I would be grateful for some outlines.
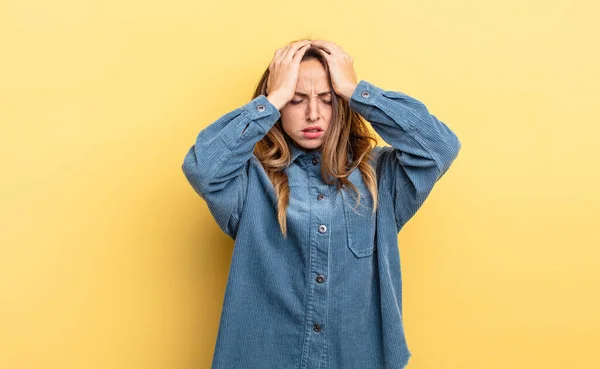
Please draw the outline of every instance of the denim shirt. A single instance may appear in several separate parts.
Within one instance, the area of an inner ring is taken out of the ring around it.
[[[352,191],[346,188],[336,191],[335,186],[326,184],[321,177],[321,151],[305,150],[289,140],[293,160],[286,169],[290,190],[287,218],[288,236],[283,238],[277,220],[277,200],[274,188],[253,151],[255,144],[262,139],[280,117],[279,111],[262,95],[224,115],[201,131],[185,156],[182,168],[191,186],[206,203],[218,226],[235,241],[211,369],[256,369],[291,368],[312,369],[405,368],[411,355],[406,342],[402,310],[402,285],[398,239],[397,234],[415,213],[457,156],[461,146],[457,137],[446,125],[431,114],[423,103],[401,92],[384,90],[361,79],[349,102],[350,107],[366,119],[389,146],[376,146],[371,164],[376,168],[379,206],[372,216],[372,198],[357,168],[348,177],[361,193],[361,205],[356,209]]]

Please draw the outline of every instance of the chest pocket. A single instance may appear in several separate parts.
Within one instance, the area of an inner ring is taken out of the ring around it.
[[[360,204],[356,207],[356,194],[350,189],[345,188],[343,191],[344,200],[343,202],[345,218],[347,228],[348,246],[356,257],[366,257],[372,255],[375,249],[375,233],[376,221],[375,214],[372,214],[373,200],[367,186],[356,184],[358,190],[361,194],[360,200]]]

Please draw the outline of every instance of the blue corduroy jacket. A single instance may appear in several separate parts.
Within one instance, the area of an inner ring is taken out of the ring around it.
[[[398,233],[421,206],[438,180],[443,176],[458,155],[461,144],[449,127],[431,114],[423,103],[401,92],[384,90],[361,79],[349,102],[350,107],[361,115],[390,146],[376,146],[371,165],[376,169],[379,205],[374,216],[371,211],[373,200],[357,168],[348,178],[361,192],[361,205],[354,211],[355,199],[346,187],[336,192],[335,186],[326,184],[320,175],[321,151],[306,150],[290,142],[292,160],[286,171],[289,180],[290,194],[287,216],[288,236],[283,238],[277,219],[277,200],[274,188],[253,151],[255,144],[262,139],[280,117],[279,111],[262,95],[224,115],[201,131],[185,156],[182,168],[191,186],[206,203],[218,226],[235,241],[212,364],[213,369],[265,368],[340,369],[400,369],[406,366],[411,355],[405,339],[402,308],[402,285]]]

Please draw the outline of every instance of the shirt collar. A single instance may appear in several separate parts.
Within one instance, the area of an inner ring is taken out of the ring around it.
[[[320,157],[322,155],[322,151],[317,149],[309,150],[303,148],[297,145],[294,141],[289,138],[289,136],[285,135],[285,138],[287,142],[291,152],[291,157],[290,164],[296,161],[299,157],[304,156],[316,156]],[[348,162],[352,162],[352,153],[348,152],[347,158]]]
[[[298,158],[301,156],[320,156],[321,154],[321,150],[315,149],[311,150],[305,149],[299,146],[292,140],[286,135],[286,137],[285,137],[291,152],[291,158],[290,163],[294,162]]]

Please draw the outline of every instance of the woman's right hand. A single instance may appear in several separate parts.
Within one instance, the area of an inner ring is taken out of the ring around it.
[[[267,99],[280,111],[294,96],[298,78],[300,62],[305,52],[310,46],[310,40],[302,40],[290,44],[277,50],[269,66],[269,76],[267,82]]]

